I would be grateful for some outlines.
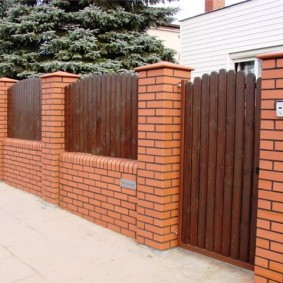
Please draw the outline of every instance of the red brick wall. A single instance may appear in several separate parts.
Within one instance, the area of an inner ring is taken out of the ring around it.
[[[255,268],[255,282],[259,283],[264,282],[283,282],[283,172],[283,118],[276,117],[275,106],[275,100],[283,100],[283,53],[279,54],[274,54],[258,56],[263,59],[262,84],[261,122],[260,145],[260,163],[258,212]]]
[[[12,186],[34,194],[40,196],[41,196],[41,146],[42,146],[41,142],[6,138],[3,143],[4,151],[3,160],[4,158],[4,172],[3,181]]]
[[[137,215],[136,210],[137,202],[137,190],[127,189],[120,187],[120,178],[136,181],[137,177],[137,161],[107,157],[103,157],[80,153],[62,153],[60,160],[60,206],[93,222],[125,235],[136,238],[136,221]]]

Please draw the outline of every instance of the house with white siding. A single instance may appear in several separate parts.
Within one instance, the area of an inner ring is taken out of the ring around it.
[[[205,73],[210,73],[223,68],[228,69],[243,70],[247,73],[252,72],[259,76],[261,68],[260,61],[255,57],[259,54],[277,51],[283,51],[283,0],[249,0],[225,7],[225,0],[206,0],[205,13],[181,21],[180,37],[181,45],[180,63],[187,66],[194,67],[193,77],[200,76]]]
[[[170,24],[166,25],[163,25],[151,28],[146,32],[150,35],[154,36],[163,41],[165,47],[172,49],[176,52],[175,54],[175,58],[176,62],[179,62],[180,58],[180,26],[175,24]]]

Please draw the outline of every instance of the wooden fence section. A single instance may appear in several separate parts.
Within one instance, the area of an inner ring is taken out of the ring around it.
[[[129,74],[116,74],[112,75],[93,76],[76,82],[66,88],[66,150],[72,152],[83,152],[98,155],[117,157],[131,159],[137,159],[137,98],[138,90],[137,77]]]
[[[182,208],[181,244],[185,244],[189,247],[196,247],[200,250],[220,255],[249,264],[254,264],[255,242],[255,230],[258,177],[256,173],[258,165],[259,152],[260,90],[260,78],[256,83],[254,75],[250,74],[246,76],[244,72],[238,72],[221,70],[219,74],[214,71],[210,76],[205,74],[202,78],[196,78],[193,83],[189,82],[185,84],[185,101],[183,115],[184,143],[183,171]]]
[[[11,88],[8,93],[8,137],[29,140],[41,140],[41,80],[38,78],[31,78],[19,82],[13,86]]]

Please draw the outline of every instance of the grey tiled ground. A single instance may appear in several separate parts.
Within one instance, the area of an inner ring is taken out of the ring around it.
[[[194,282],[225,282],[229,283],[236,282],[253,282],[253,273],[249,271],[191,252],[177,248],[163,253],[138,244],[133,240],[96,225],[49,204],[34,196],[13,188],[0,182],[0,283],[16,282],[23,283],[35,283],[48,282],[52,283],[89,282],[153,282],[157,283]]]

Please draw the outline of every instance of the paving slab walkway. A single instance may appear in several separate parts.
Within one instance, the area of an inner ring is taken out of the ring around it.
[[[185,250],[178,248],[162,252],[137,244],[134,240],[94,224],[50,204],[35,196],[9,186],[0,182],[0,283],[16,282],[23,283],[36,283],[47,282],[54,283],[89,282],[93,283],[108,282],[158,283],[197,282],[217,282],[238,283],[253,282],[253,272]]]

